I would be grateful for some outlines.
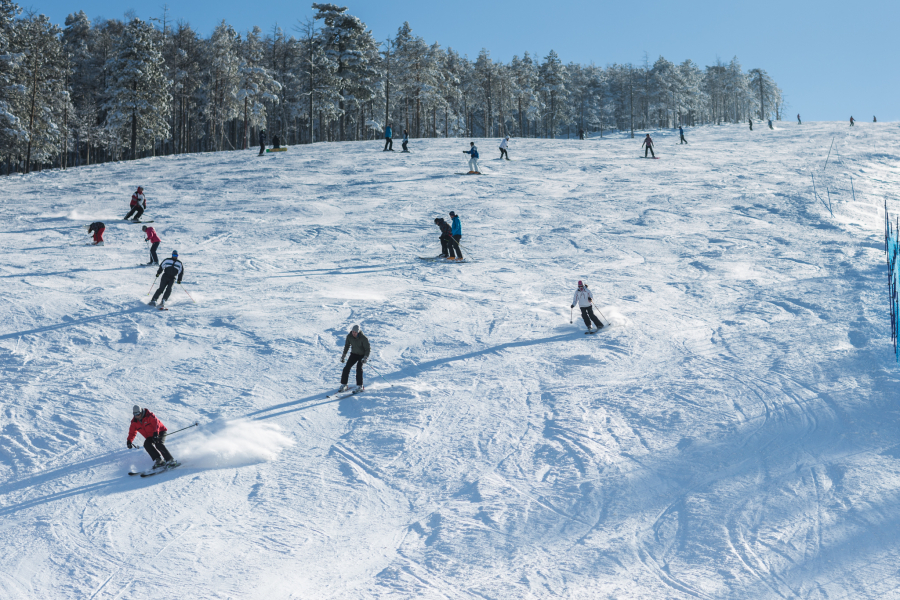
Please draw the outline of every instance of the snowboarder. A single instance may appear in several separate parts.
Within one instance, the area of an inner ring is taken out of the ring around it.
[[[442,252],[441,256],[450,260],[456,260],[455,253],[460,261],[463,259],[462,253],[457,241],[453,236],[452,229],[450,225],[442,218],[438,217],[433,221],[439,228],[441,232],[439,239],[441,243]]]
[[[851,115],[850,120],[850,126],[853,127],[854,125],[855,120]]]
[[[768,127],[772,130],[774,130],[773,123],[772,119],[770,117],[768,120]]]
[[[798,125],[802,125],[802,123],[801,118],[799,112],[797,115]]]
[[[508,152],[509,136],[506,136],[501,142],[499,147],[501,154],[500,158],[503,159],[504,157],[509,160]]]
[[[478,167],[478,161],[479,155],[477,149],[474,142],[470,142],[470,150],[462,152],[470,155],[470,158],[468,162],[469,166],[469,170],[468,174],[480,174]]]
[[[459,249],[459,242],[462,236],[461,229],[461,224],[459,216],[453,211],[449,211],[449,216],[451,216],[451,235],[453,239],[456,243],[455,246]],[[463,259],[461,252],[459,254],[459,260]],[[452,254],[452,247],[451,252]]]
[[[348,387],[349,374],[354,364],[357,366],[356,371],[356,377],[357,391],[364,391],[362,366],[367,362],[370,352],[370,345],[367,337],[363,334],[359,325],[353,325],[351,332],[347,335],[341,359],[344,364],[348,350],[350,351],[350,356],[343,369],[341,379],[341,386],[339,391],[346,391]]]
[[[162,299],[158,306],[161,310],[165,308],[164,304],[169,298],[174,283],[181,284],[184,271],[183,265],[178,258],[178,251],[173,251],[171,258],[165,259],[159,266],[156,277],[163,275],[160,281],[160,285],[149,304],[155,307],[157,299],[162,293]]]
[[[578,135],[580,140],[584,140],[585,138],[585,133],[584,129],[579,129]]]
[[[280,149],[280,139],[277,133],[273,136],[272,141],[273,149]]]
[[[130,203],[130,210],[124,218],[124,220],[130,220],[134,214],[133,222],[139,222],[146,207],[146,199],[143,193],[143,188],[138,185],[136,192],[132,195]]]
[[[593,301],[591,292],[588,288],[582,281],[578,281],[578,288],[574,296],[571,307],[574,308],[576,304],[580,307],[583,319],[590,333],[592,330],[592,321],[596,326],[598,331],[604,327],[604,326],[594,314],[592,305]]]
[[[408,132],[405,128],[403,131],[402,149],[402,153],[403,152],[409,153],[408,147],[409,137]]]
[[[156,232],[154,228],[145,225],[141,227],[145,234],[145,241],[150,241],[150,246],[149,250],[150,254],[150,260],[147,264],[154,264],[159,265],[158,257],[156,252],[161,242],[161,239]]]
[[[680,142],[680,144],[688,144],[688,143],[685,138],[684,135],[683,127],[679,126]]]
[[[653,142],[651,138],[648,132],[641,146],[645,148],[645,159],[647,156],[648,151],[654,159],[655,158],[655,154],[653,150]]]
[[[752,118],[748,118],[749,128],[750,131],[754,130],[753,129],[753,123]]]
[[[127,439],[127,446],[130,450],[136,445],[132,443],[139,432],[145,439],[143,446],[154,461],[153,469],[165,466],[177,466],[176,462],[164,444],[167,429],[161,421],[150,411],[135,404],[133,410],[133,418],[131,422]]]
[[[385,144],[384,151],[393,151],[392,144],[392,124],[388,124],[385,130]]]
[[[265,152],[267,137],[265,130],[260,130],[259,135],[259,141],[260,149],[259,156],[262,156]]]
[[[88,227],[88,234],[93,234],[93,240],[92,245],[104,245],[103,237],[103,233],[105,230],[105,224],[101,222],[93,222]]]

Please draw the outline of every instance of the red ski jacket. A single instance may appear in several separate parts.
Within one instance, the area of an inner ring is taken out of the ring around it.
[[[157,434],[167,432],[167,429],[155,415],[147,409],[144,409],[143,418],[136,417],[132,419],[130,426],[127,442],[132,442],[135,438],[136,434],[140,433],[145,439],[154,438]]]
[[[136,193],[132,195],[130,206],[133,207],[137,205],[142,203],[143,206],[146,210],[146,201],[145,196],[141,193],[142,194]]]
[[[152,243],[157,243],[161,242],[161,239],[152,227],[147,227],[146,233],[146,239]]]

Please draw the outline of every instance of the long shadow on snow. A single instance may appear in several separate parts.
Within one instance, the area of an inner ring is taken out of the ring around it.
[[[0,335],[0,340],[13,338],[24,335],[42,333],[66,328],[87,323],[98,321],[108,318],[122,316],[132,313],[146,311],[146,306],[142,304],[133,308],[121,311],[104,314],[54,325],[28,330]]]
[[[524,347],[548,343],[560,342],[582,338],[584,334],[577,332],[530,340],[511,342],[456,356],[437,359],[404,368],[384,376],[385,380],[393,381],[413,376],[419,372],[453,362],[499,352],[511,348]],[[298,411],[335,402],[337,399],[327,401],[295,408],[290,408],[322,397],[322,392],[301,399],[273,406],[249,413],[245,417],[259,420],[272,418]],[[289,409],[266,415],[262,414],[280,409]]]
[[[80,272],[95,272],[114,271],[139,268],[139,265],[135,266],[130,266],[118,267],[107,269],[99,269],[77,268],[66,271],[52,272],[35,272],[0,275],[0,278],[36,277],[46,276],[67,275]]]

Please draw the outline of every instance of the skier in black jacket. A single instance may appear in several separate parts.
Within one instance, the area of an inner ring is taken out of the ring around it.
[[[458,256],[458,260],[463,260],[462,252],[456,239],[453,238],[451,226],[442,218],[435,218],[434,223],[440,228],[441,232],[440,238],[442,250],[441,256],[453,260],[457,260],[454,256],[454,252]]]
[[[265,130],[260,130],[259,135],[260,152],[259,153],[260,156],[264,154],[265,150],[267,136]]]
[[[164,308],[164,304],[168,299],[171,293],[172,287],[177,277],[177,283],[181,285],[184,271],[183,265],[178,258],[178,252],[173,250],[172,257],[164,260],[159,266],[156,276],[158,277],[162,274],[160,285],[149,304],[156,307],[157,298],[162,294],[162,300],[159,305],[160,310]]]

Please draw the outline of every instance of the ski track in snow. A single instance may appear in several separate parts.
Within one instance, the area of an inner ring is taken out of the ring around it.
[[[0,323],[0,546],[0,598],[34,598],[209,598],[885,598],[900,594],[900,430],[898,368],[892,361],[884,274],[883,203],[900,215],[897,124],[780,123],[775,131],[748,132],[742,125],[692,128],[685,147],[668,130],[654,133],[661,161],[637,160],[641,138],[616,135],[600,140],[513,140],[510,162],[493,160],[493,140],[481,140],[486,177],[458,177],[460,140],[413,140],[411,154],[381,153],[381,141],[291,147],[286,153],[258,158],[253,151],[166,157],[4,178],[0,193]],[[137,184],[148,192],[148,216],[162,237],[161,258],[177,248],[187,271],[164,313],[144,307],[153,276],[140,228],[120,219]],[[125,472],[148,467],[147,453],[123,448],[133,403],[151,408],[171,430],[202,422],[168,443],[182,467],[150,479],[131,478]],[[365,395],[327,399],[339,381],[342,341],[352,323],[361,323],[374,348]],[[439,250],[433,219],[451,210],[462,216],[465,264],[419,261]],[[570,326],[568,307],[578,278],[588,281],[608,329],[587,337],[577,309]],[[105,247],[90,247],[84,224],[106,221]]]

